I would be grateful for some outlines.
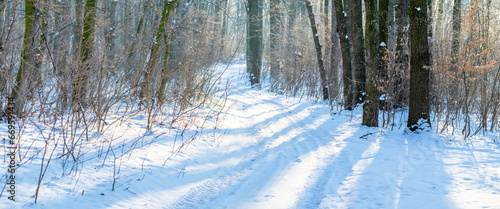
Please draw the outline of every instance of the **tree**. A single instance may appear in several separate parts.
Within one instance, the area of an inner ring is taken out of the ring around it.
[[[343,7],[342,0],[334,0],[334,5],[337,24],[337,28],[336,29],[339,34],[340,43],[342,56],[343,80],[343,86],[344,108],[347,110],[352,110],[354,107],[353,93],[354,89],[352,73],[351,56],[351,49],[350,51],[351,46],[349,40],[347,28],[348,28],[346,20],[346,14]]]
[[[461,0],[454,0],[453,10],[452,21],[452,51],[451,49],[453,59],[452,60],[452,67],[456,64],[457,60],[457,56],[459,52],[460,43],[461,25]],[[452,72],[456,72],[458,70],[456,69],[452,69]]]
[[[7,88],[7,74],[4,66],[5,62],[5,54],[4,50],[5,50],[4,42],[4,38],[0,38],[0,95],[6,94]],[[5,21],[9,16],[8,12],[4,12],[0,17],[0,37],[5,37],[3,28],[6,24]],[[5,11],[5,7],[7,6],[7,2],[3,1],[0,1],[0,11]],[[2,102],[0,102],[0,115],[2,111],[1,107],[2,108],[3,107]]]
[[[363,17],[362,12],[362,0],[345,0],[350,3],[348,8],[351,8],[351,10],[347,10],[348,17],[350,21],[349,34],[352,45],[352,62],[354,74],[354,82],[355,86],[354,97],[355,102],[359,104],[363,102],[363,95],[365,91],[366,72],[365,71],[365,53],[363,31],[363,25],[362,21]]]
[[[260,0],[248,0],[247,11],[247,53],[246,57],[247,65],[247,71],[250,75],[250,81],[252,86],[260,83],[260,77],[262,62],[262,30],[263,26],[262,21],[262,10],[260,7]]]
[[[339,92],[340,87],[339,86],[339,71],[340,61],[342,58],[339,59],[340,51],[340,43],[339,36],[338,23],[336,19],[336,10],[333,2],[332,1],[331,22],[331,26],[330,39],[331,43],[330,47],[330,73],[328,77],[330,85],[329,87],[330,99],[330,103],[337,99]],[[327,32],[328,35],[328,29]]]
[[[396,32],[397,30],[396,39],[396,56],[395,65],[396,69],[394,86],[392,88],[394,89],[390,93],[395,95],[393,99],[395,102],[394,106],[399,107],[403,106],[405,91],[403,87],[405,84],[405,79],[402,74],[408,70],[408,62],[407,45],[408,39],[406,27],[407,27],[407,16],[406,12],[407,4],[407,0],[398,0],[397,4],[396,13]]]
[[[380,75],[381,79],[386,79],[386,71],[387,65],[385,57],[388,47],[388,31],[389,27],[388,27],[389,5],[389,0],[379,0],[378,3],[378,29],[379,33],[378,34],[379,52],[378,56],[379,56]],[[371,12],[369,11],[367,10],[367,12]],[[367,23],[368,25],[368,20]]]
[[[161,104],[163,102],[165,93],[165,90],[169,75],[168,64],[170,53],[170,40],[171,36],[168,36],[165,30],[165,29],[168,24],[170,17],[173,13],[176,6],[180,0],[167,0],[169,1],[165,1],[165,3],[161,21],[160,23],[159,32],[161,32],[161,35],[165,44],[165,49],[164,54],[163,65],[161,69],[161,79],[159,89],[157,94],[158,100]],[[157,35],[157,40],[159,39],[158,38],[160,34]]]
[[[83,32],[80,50],[80,57],[81,63],[78,68],[76,75],[75,81],[73,84],[73,108],[78,109],[82,107],[77,107],[78,104],[86,106],[87,100],[87,94],[89,78],[92,68],[94,67],[91,61],[93,50],[94,37],[95,25],[96,18],[95,11],[96,4],[95,0],[85,0],[84,13]]]
[[[319,66],[321,83],[321,87],[323,95],[323,100],[328,100],[329,95],[328,94],[328,88],[325,70],[323,60],[323,58],[321,46],[319,39],[318,29],[317,29],[315,20],[312,7],[312,4],[310,0],[305,0],[306,7],[308,12],[311,25],[312,32],[316,50],[318,66]]]
[[[408,11],[410,22],[410,49],[411,53],[410,60],[410,90],[409,115],[407,125],[412,131],[421,128],[421,124],[418,123],[421,121],[430,125],[430,68],[430,54],[428,40],[427,0],[410,0]]]
[[[15,87],[12,91],[12,96],[16,101],[16,114],[21,117],[27,97],[33,97],[35,88],[39,85],[40,69],[40,63],[42,58],[40,54],[39,36],[41,28],[41,23],[40,19],[41,15],[41,11],[36,6],[37,1],[33,0],[27,0],[25,3],[25,29],[23,41],[23,46],[21,56],[21,61],[19,69],[17,73]]]
[[[227,24],[228,26],[228,17],[229,13],[228,4],[228,0],[222,0],[221,5],[222,9],[221,7],[223,17],[222,20],[221,37],[220,42],[221,40],[220,47],[220,51],[224,56],[225,50],[225,44],[227,37],[226,37],[228,33]]]
[[[278,59],[279,47],[278,38],[280,31],[280,24],[281,14],[279,10],[280,0],[269,0],[270,6],[270,58],[271,70],[270,68],[272,90],[277,88],[277,84],[279,77],[279,57]]]
[[[366,59],[367,63],[366,68],[366,98],[365,102],[363,106],[363,120],[362,124],[371,127],[378,127],[378,119],[379,103],[378,92],[376,83],[377,75],[379,71],[379,61],[378,24],[379,18],[378,20],[377,0],[365,0],[366,12],[366,33],[365,46],[367,50],[366,53]]]

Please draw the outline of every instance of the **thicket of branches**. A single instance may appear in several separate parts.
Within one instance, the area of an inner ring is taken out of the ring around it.
[[[6,114],[16,115],[19,124],[18,163],[22,165],[36,159],[41,168],[35,195],[38,199],[38,192],[48,167],[54,161],[62,163],[63,175],[78,172],[85,158],[86,147],[98,145],[97,155],[104,163],[111,163],[116,166],[120,159],[138,147],[138,142],[144,138],[127,139],[121,144],[116,144],[115,138],[96,137],[134,117],[147,118],[142,133],[148,135],[158,124],[168,130],[174,128],[182,133],[191,128],[203,128],[209,118],[218,118],[225,109],[225,87],[221,82],[219,61],[230,61],[235,55],[235,51],[242,50],[241,43],[243,32],[229,35],[228,31],[236,31],[241,24],[242,18],[236,15],[237,9],[245,8],[237,4],[228,5],[226,1],[155,1],[151,0],[121,1],[108,0],[102,1],[89,0],[63,1],[41,0],[14,0],[0,2],[0,106],[2,117]],[[35,127],[36,139],[21,137],[27,126]],[[8,96],[14,98],[15,112],[9,112],[5,109]],[[191,141],[184,140],[173,152],[177,152]],[[115,154],[115,149],[122,150]]]

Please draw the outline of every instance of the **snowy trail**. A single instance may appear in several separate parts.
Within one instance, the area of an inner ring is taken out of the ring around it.
[[[395,137],[388,137],[382,134],[375,134],[365,140],[360,136],[381,131],[373,128],[359,127],[360,117],[359,113],[342,112],[332,118],[327,107],[309,102],[302,102],[270,93],[249,88],[246,82],[245,65],[241,64],[233,66],[229,75],[239,75],[229,100],[235,104],[229,113],[225,135],[221,140],[221,147],[227,147],[227,152],[220,153],[227,158],[235,159],[237,163],[225,167],[225,171],[212,179],[209,183],[193,188],[175,203],[176,208],[352,208],[455,208],[449,191],[441,184],[451,183],[453,178],[447,175],[436,155],[438,140],[421,138],[410,134],[397,133]],[[493,199],[485,204],[499,205]],[[499,191],[500,187],[496,186],[493,192]]]
[[[226,168],[227,173],[210,182],[210,185],[217,185],[215,191],[213,186],[208,186],[204,184],[194,188],[178,200],[175,205],[181,207],[202,203],[208,208],[225,206],[231,208],[244,206],[250,208],[261,208],[292,207],[297,206],[307,208],[318,207],[322,198],[313,194],[323,194],[327,184],[332,178],[341,180],[349,174],[349,170],[342,169],[343,172],[333,172],[338,168],[352,167],[355,160],[349,158],[353,156],[341,151],[349,144],[345,140],[353,135],[357,128],[355,124],[331,123],[331,116],[324,113],[326,107],[318,106],[305,102],[298,103],[292,99],[276,99],[276,95],[262,91],[251,89],[245,84],[235,84],[241,89],[235,89],[233,94],[230,98],[235,104],[226,123],[231,124],[227,129],[227,135],[221,139],[222,143],[227,142],[234,142],[234,137],[238,137],[238,142],[251,142],[249,146],[225,154],[228,158],[237,156],[239,161],[236,165]],[[350,116],[344,116],[344,120],[348,120]],[[363,149],[359,149],[358,157]],[[221,144],[230,148],[231,144],[227,145]],[[294,199],[296,202],[287,202]],[[244,82],[243,78],[238,82]]]
[[[438,140],[430,138],[398,133],[395,138],[377,134],[365,140],[360,138],[363,134],[375,132],[380,130],[359,126],[360,115],[355,113],[354,119],[347,111],[333,117],[327,114],[328,108],[308,102],[299,102],[295,99],[287,99],[270,93],[249,88],[244,75],[238,80],[230,100],[235,102],[228,119],[227,135],[220,140],[232,151],[223,154],[230,158],[237,156],[238,164],[226,167],[226,172],[214,180],[216,187],[201,186],[193,189],[175,203],[178,208],[194,207],[219,208],[412,208],[455,208],[455,199],[446,186],[455,179],[447,173],[440,161],[451,156],[443,156],[439,159]],[[490,182],[493,187],[492,199],[481,202],[488,206],[496,207],[500,204],[494,197],[500,189],[496,183]],[[251,143],[244,146],[233,146],[231,142],[238,143]],[[470,202],[461,205],[466,207],[478,204]],[[240,65],[239,73],[244,72],[244,65]],[[499,161],[494,161],[498,169]]]
[[[20,207],[31,208],[67,208],[68,203],[77,208],[406,208],[500,208],[500,150],[497,135],[479,136],[466,141],[431,133],[414,134],[404,133],[403,129],[391,131],[378,128],[361,127],[361,108],[330,114],[330,108],[325,105],[282,96],[248,87],[245,62],[238,61],[230,65],[222,80],[233,79],[227,102],[232,105],[220,130],[220,138],[215,140],[209,132],[199,137],[163,166],[165,154],[172,150],[173,135],[166,134],[157,139],[155,144],[137,150],[134,156],[125,159],[115,192],[110,192],[112,166],[99,167],[102,162],[97,159],[86,163],[86,168],[78,176],[61,178],[54,174],[50,174],[49,180],[42,189],[39,205],[31,204],[33,197],[26,196],[16,203],[0,204],[0,208]],[[25,174],[24,180],[19,187],[32,189],[35,177]],[[37,170],[37,164],[20,171]],[[131,124],[142,124],[141,121],[130,121]],[[148,141],[156,136],[145,137]]]

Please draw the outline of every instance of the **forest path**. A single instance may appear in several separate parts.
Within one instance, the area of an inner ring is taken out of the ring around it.
[[[332,117],[328,106],[320,104],[296,99],[249,87],[244,61],[238,61],[229,68],[224,78],[233,78],[233,84],[228,100],[232,105],[222,129],[224,134],[220,139],[219,155],[213,164],[223,164],[224,159],[231,159],[231,163],[217,169],[214,176],[207,177],[207,182],[193,187],[174,203],[175,208],[425,208],[455,208],[458,201],[462,205],[477,206],[478,201],[464,201],[456,198],[465,194],[448,189],[452,184],[463,184],[465,180],[482,181],[474,172],[460,172],[466,176],[476,176],[468,178],[453,176],[456,169],[446,164],[445,160],[462,155],[466,158],[471,154],[466,151],[448,156],[447,146],[433,133],[413,134],[405,134],[403,130],[391,132],[387,130],[360,126],[361,120],[361,107],[352,112],[347,111],[337,112]],[[489,187],[479,192],[492,197],[500,193],[496,174],[490,173]],[[484,206],[499,205],[494,201],[485,201]],[[488,168],[498,169],[499,161],[493,167],[483,166]]]

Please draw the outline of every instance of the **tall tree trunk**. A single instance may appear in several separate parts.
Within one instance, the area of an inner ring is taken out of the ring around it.
[[[379,0],[378,3],[378,28],[379,32],[378,34],[379,52],[378,57],[379,55],[379,64],[380,68],[379,73],[380,79],[385,80],[387,80],[387,63],[385,59],[386,54],[388,47],[388,31],[389,27],[388,26],[389,4],[389,0]],[[368,24],[368,20],[366,21],[367,23],[365,24]],[[367,12],[371,12],[369,11],[367,10]],[[365,32],[368,33],[368,31]],[[366,5],[366,0],[365,3]]]
[[[80,49],[80,56],[81,62],[78,70],[76,74],[75,82],[73,84],[73,108],[80,109],[76,106],[79,104],[85,106],[87,102],[88,86],[89,77],[94,66],[92,62],[93,45],[94,41],[95,21],[95,10],[96,4],[95,0],[85,0],[84,12],[83,31],[81,46]]]
[[[278,38],[280,31],[280,25],[281,14],[279,10],[280,0],[270,0],[270,57],[270,63],[271,67],[270,71],[271,77],[271,89],[276,90],[278,86],[278,82],[280,73],[279,62],[279,45]]]
[[[458,56],[460,48],[461,21],[461,0],[454,0],[453,10],[452,17],[452,33],[451,60],[451,64],[449,70],[452,74],[451,86],[449,89],[447,101],[447,106],[448,112],[452,112],[455,108],[454,106],[459,99],[458,94],[454,93],[459,87],[460,82],[458,76],[459,78]],[[453,79],[454,76],[457,79]]]
[[[354,102],[353,95],[354,87],[352,74],[351,51],[351,46],[349,41],[346,18],[347,15],[345,11],[341,0],[334,0],[335,13],[337,22],[337,27],[336,29],[339,34],[340,43],[342,56],[343,76],[343,86],[344,108],[347,110],[352,110],[354,107]]]
[[[340,51],[339,30],[338,31],[339,24],[336,18],[336,10],[333,2],[332,1],[331,20],[331,30],[330,35],[331,43],[330,50],[331,48],[330,61],[330,76],[328,76],[330,84],[329,89],[330,97],[330,101],[336,100],[338,96],[339,92],[339,82],[338,76],[339,64],[341,59],[338,58],[340,53],[338,52]]]
[[[379,70],[379,58],[378,54],[379,50],[379,37],[377,28],[378,21],[377,4],[377,0],[365,0],[366,14],[366,33],[365,46],[367,50],[366,57],[367,64],[366,69],[367,76],[366,77],[366,98],[365,102],[363,106],[363,120],[362,124],[371,127],[378,127],[379,100],[376,82],[376,78]]]
[[[407,72],[409,63],[407,51],[408,42],[407,25],[407,17],[406,12],[407,4],[407,0],[398,0],[396,12],[397,23],[396,46],[396,56],[395,67],[397,68],[395,73],[395,84],[391,93],[395,95],[394,98],[395,102],[394,107],[403,107],[404,101],[405,90],[404,86],[407,86],[403,73]]]
[[[411,50],[410,65],[411,69],[410,74],[410,91],[409,114],[407,126],[413,131],[420,128],[419,120],[423,119],[422,122],[430,124],[430,72],[429,68],[430,62],[430,54],[428,40],[427,0],[410,0],[409,10],[410,24],[410,52]]]
[[[331,41],[327,40],[330,38],[328,34],[329,34],[329,29],[330,25],[329,18],[329,4],[330,0],[324,0],[323,4],[322,18],[323,25],[325,34],[324,37],[324,43],[328,43]],[[325,68],[327,71],[331,71],[326,69],[331,69],[331,66],[328,66],[332,63],[327,61],[329,57],[328,58],[328,53],[330,53],[331,52],[330,47],[331,49],[331,45],[329,44],[325,44],[324,52],[325,62]]]
[[[227,42],[226,37],[228,33],[228,17],[229,13],[228,4],[228,0],[222,0],[222,6],[221,6],[223,11],[222,14],[223,15],[222,22],[221,35],[220,42],[221,40],[220,47],[220,52],[224,58],[225,56],[225,46]]]
[[[247,19],[247,57],[247,70],[250,75],[250,81],[252,86],[260,84],[260,77],[262,62],[262,31],[263,25],[262,10],[260,7],[260,0],[248,0]]]
[[[107,6],[108,8],[107,15],[109,22],[109,28],[107,34],[106,32],[105,45],[107,50],[106,51],[106,58],[107,66],[112,66],[111,62],[113,61],[115,57],[115,52],[114,54],[115,49],[115,45],[114,41],[117,18],[116,11],[117,3],[118,2],[113,0],[109,2]]]
[[[36,87],[39,85],[40,72],[40,66],[39,62],[41,62],[39,33],[41,33],[41,20],[40,22],[41,11],[37,9],[37,1],[33,0],[27,0],[25,3],[25,31],[23,41],[23,48],[21,54],[21,60],[19,69],[17,73],[15,87],[12,92],[12,96],[15,100],[16,106],[15,114],[21,117],[22,115],[23,109],[27,99],[34,96]]]
[[[362,12],[362,0],[348,0],[351,1],[350,5],[352,9],[350,15],[348,12],[348,18],[350,18],[351,26],[350,36],[353,50],[352,57],[354,76],[355,87],[354,98],[355,102],[359,104],[363,102],[363,95],[365,91],[366,72],[365,71],[365,53],[363,31],[363,26],[362,21],[363,17]]]
[[[321,46],[319,39],[318,29],[317,29],[314,15],[313,13],[312,4],[311,0],[305,0],[306,7],[308,12],[311,25],[312,33],[315,45],[317,57],[318,64],[320,72],[321,85],[323,96],[323,100],[328,100],[328,87],[325,70],[323,60],[323,58]]]
[[[329,30],[328,31],[329,27],[329,4],[330,0],[324,0],[323,17],[323,22],[325,29],[325,34],[328,34]]]
[[[457,56],[459,51],[460,44],[461,24],[461,0],[454,0],[453,10],[452,21],[452,51],[451,49],[452,55],[452,65],[456,64],[457,60]],[[453,70],[456,71],[456,69]]]
[[[6,66],[5,65],[6,58],[5,49],[5,43],[9,41],[7,40],[6,39],[6,32],[5,28],[7,28],[8,21],[10,17],[10,11],[5,8],[9,6],[7,1],[0,1],[0,95],[7,95],[7,79],[8,75]],[[0,114],[2,114],[2,108],[1,110],[2,104],[0,101]]]
[[[168,63],[170,52],[170,36],[167,35],[165,30],[163,27],[167,26],[169,22],[170,15],[172,15],[176,6],[179,2],[181,0],[176,0],[172,1],[168,0],[170,1],[165,1],[164,18],[162,18],[162,22],[160,24],[160,30],[162,30],[164,42],[165,42],[165,46],[164,61],[163,66],[161,69],[161,80],[159,89],[157,94],[159,102],[162,103],[165,97],[165,91],[166,85],[168,81],[170,72],[169,71],[168,67]]]

